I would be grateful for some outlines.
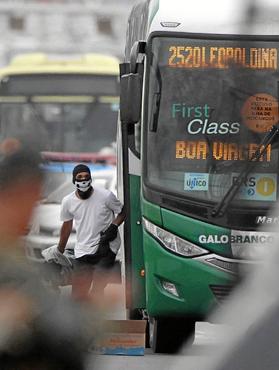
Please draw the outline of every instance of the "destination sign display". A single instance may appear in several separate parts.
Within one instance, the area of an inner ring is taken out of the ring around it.
[[[206,46],[198,45],[194,45],[189,42],[189,44],[170,45],[168,51],[168,66],[176,68],[201,69],[211,68],[216,69],[227,69],[233,66],[249,69],[264,70],[278,70],[278,49],[274,47],[252,47],[248,46],[244,47],[230,47],[212,44]],[[224,45],[228,44],[227,40]]]
[[[212,156],[214,160],[229,161],[243,161],[252,158],[258,148],[258,144],[252,143],[247,144],[243,145],[236,143],[229,143],[220,141],[216,141],[212,142],[212,149],[210,149],[206,141],[176,141],[175,152],[175,159],[202,160],[206,160]],[[272,146],[268,145],[265,151],[260,158],[259,161],[264,162],[271,162]],[[263,147],[260,149],[263,150]]]

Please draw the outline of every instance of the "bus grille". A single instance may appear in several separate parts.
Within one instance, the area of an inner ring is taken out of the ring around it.
[[[225,300],[229,295],[233,288],[233,285],[210,285],[210,289],[211,289],[218,303],[223,303]]]
[[[222,269],[223,270],[236,274],[238,274],[240,269],[240,265],[238,262],[220,259],[215,257],[205,259],[206,263],[211,264]]]

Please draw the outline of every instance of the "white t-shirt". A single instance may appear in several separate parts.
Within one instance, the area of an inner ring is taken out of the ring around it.
[[[74,220],[77,235],[77,239],[74,251],[76,259],[87,254],[94,254],[97,250],[101,231],[105,231],[111,223],[115,216],[121,212],[123,206],[121,203],[111,191],[103,188],[94,187],[94,190],[92,194],[89,198],[84,200],[77,197],[75,191],[64,197],[62,201],[60,217],[63,222],[65,221]],[[110,247],[113,252],[116,253],[120,247],[120,237],[118,232],[117,238],[110,243]]]

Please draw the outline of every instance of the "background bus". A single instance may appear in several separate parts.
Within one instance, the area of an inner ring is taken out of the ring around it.
[[[267,251],[274,235],[259,228],[269,220],[268,215],[278,199],[278,67],[278,24],[261,12],[257,14],[250,8],[245,8],[250,2],[226,2],[197,0],[189,6],[183,1],[152,0],[140,3],[132,10],[128,23],[125,56],[125,62],[121,64],[121,91],[120,110],[121,124],[118,131],[119,153],[119,193],[125,201],[128,217],[124,226],[126,301],[129,317],[148,318],[150,343],[155,352],[174,352],[187,337],[192,342],[196,321],[206,320],[209,313],[227,297],[238,276],[239,269],[259,258]]]
[[[46,179],[42,203],[35,216],[31,231],[28,237],[27,250],[29,258],[36,261],[42,261],[41,250],[57,243],[60,229],[59,213],[60,203],[63,197],[73,189],[71,172],[74,166],[80,162],[86,162],[93,173],[94,182],[116,191],[116,163],[115,148],[117,115],[119,102],[118,81],[118,62],[115,57],[98,54],[86,54],[74,57],[60,56],[52,57],[42,53],[21,55],[15,57],[7,67],[0,70],[0,142],[9,137],[17,138],[27,143],[41,152],[45,160],[44,169],[46,173]],[[73,234],[68,244],[68,248],[73,246],[75,237]]]

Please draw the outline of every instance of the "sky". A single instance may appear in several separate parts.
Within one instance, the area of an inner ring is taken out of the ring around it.
[[[127,19],[132,6],[139,1],[133,0],[108,0],[104,1],[72,0],[15,0],[11,1],[7,0],[2,0],[0,3],[0,30],[2,37],[0,45],[0,65],[4,65],[8,63],[12,57],[20,53],[29,52],[43,51],[54,54],[72,54],[90,52],[103,52],[121,57],[124,51]]]

